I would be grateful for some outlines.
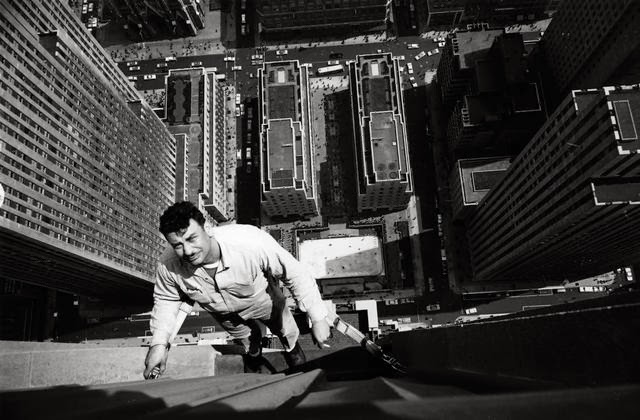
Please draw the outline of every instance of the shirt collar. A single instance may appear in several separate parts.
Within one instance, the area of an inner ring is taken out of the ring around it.
[[[224,242],[220,240],[219,236],[213,234],[209,236],[215,239],[218,244],[220,248],[220,264],[217,272],[223,271],[229,268],[228,261],[229,263],[229,258],[230,254],[228,248]]]

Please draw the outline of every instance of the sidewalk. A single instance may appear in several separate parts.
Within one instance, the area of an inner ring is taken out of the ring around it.
[[[142,60],[163,58],[169,56],[193,56],[209,54],[222,54],[226,53],[227,49],[222,42],[223,32],[229,32],[221,27],[222,17],[220,12],[211,12],[206,15],[205,28],[193,37],[135,43],[122,44],[109,46],[105,48],[116,62],[135,60]]]
[[[269,51],[281,49],[309,48],[321,46],[321,47],[358,44],[373,43],[377,43],[396,40],[392,37],[388,37],[384,32],[380,34],[363,35],[355,37],[351,37],[340,40],[326,41],[310,41],[298,43],[270,44],[272,45],[263,44],[262,47]]]

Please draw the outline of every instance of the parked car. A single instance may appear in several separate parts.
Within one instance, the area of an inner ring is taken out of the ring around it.
[[[427,52],[428,56],[431,56],[439,53],[441,51],[437,48],[434,49]]]
[[[438,47],[443,48],[441,47],[445,47],[446,43],[447,42],[442,41],[444,42],[439,42],[438,45]]]
[[[338,60],[331,60],[333,61],[328,61],[328,65],[330,66],[332,65],[336,65],[340,64]]]
[[[148,75],[144,75],[144,80],[152,80],[156,79],[156,74],[146,74]]]
[[[226,62],[232,62],[236,60],[235,56],[227,56],[226,58],[225,56],[223,60]]]
[[[176,61],[176,57],[172,56],[169,56],[165,58],[165,61],[168,62]]]
[[[194,61],[196,62],[191,62],[191,66],[194,67],[201,66],[204,64],[200,61]]]
[[[280,56],[285,55],[289,54],[288,53],[288,50],[284,49],[285,50],[278,50],[276,51],[276,55]]]
[[[242,70],[242,66],[236,65],[237,66],[232,66],[231,70],[234,71],[240,71]]]
[[[133,67],[129,67],[128,70],[131,71],[138,71],[140,70],[140,66],[131,66]]]
[[[415,73],[414,72],[413,68],[412,63],[410,63],[410,62],[406,64],[408,73],[411,74]]]
[[[424,57],[427,54],[423,51],[421,52],[415,56],[415,60],[417,61]],[[429,55],[431,55],[430,53]]]
[[[408,44],[407,47],[409,49],[417,49],[419,48],[418,44],[414,44],[416,43],[412,44]]]
[[[165,62],[163,63],[158,63],[156,64],[156,68],[165,68],[167,67],[167,63]]]

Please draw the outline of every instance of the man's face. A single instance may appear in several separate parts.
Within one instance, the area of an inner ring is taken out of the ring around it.
[[[199,223],[191,218],[189,226],[185,229],[165,235],[166,239],[172,247],[177,256],[186,262],[194,266],[199,266],[209,261],[211,250],[211,239],[207,234],[203,227]]]

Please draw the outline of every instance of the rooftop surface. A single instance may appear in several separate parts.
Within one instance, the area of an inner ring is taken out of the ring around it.
[[[458,168],[458,173],[462,186],[464,205],[477,204],[499,180],[501,180],[510,165],[510,157],[495,157],[493,158],[484,158],[459,160],[457,164]]]
[[[384,274],[384,269],[379,237],[373,236],[360,236],[358,237],[347,237],[307,240],[300,243],[298,250],[299,260],[311,267],[315,278],[322,279],[367,276],[374,276]]]
[[[291,187],[295,176],[294,143],[297,137],[301,137],[301,116],[298,110],[298,75],[300,70],[295,61],[275,62],[265,64],[263,76],[264,80],[264,91],[267,107],[266,111],[267,125],[265,136],[268,142],[268,157],[269,173],[272,187]]]
[[[281,120],[269,120],[266,132],[268,143],[269,168],[273,187],[293,186],[294,160],[293,142],[295,137],[293,124],[290,119],[283,119]]]
[[[181,70],[172,70],[167,79],[167,114],[166,112],[167,120],[170,124],[187,124],[200,122],[200,82],[204,73],[202,69],[183,69]]]
[[[391,54],[372,54],[358,56],[357,67],[360,76],[363,101],[363,130],[368,130],[368,140],[365,134],[365,141],[371,140],[371,152],[376,180],[392,180],[400,178],[398,170],[404,169],[404,132],[399,107],[394,104],[393,96],[398,94],[395,81],[392,77],[393,62]]]
[[[297,97],[296,93],[297,81],[296,75],[300,72],[294,61],[284,62],[266,63],[264,73],[264,83],[267,99],[267,119],[291,118],[294,120],[299,120],[299,116],[297,110]]]
[[[402,141],[402,128],[397,116],[395,116],[391,110],[384,112],[380,112],[372,113],[369,127],[372,145],[374,169],[377,180],[398,179],[399,163],[398,143]]]
[[[460,69],[473,67],[475,61],[478,57],[483,55],[492,45],[496,37],[504,33],[504,29],[490,29],[479,31],[458,31],[453,35],[454,45],[454,53],[460,57]]]

